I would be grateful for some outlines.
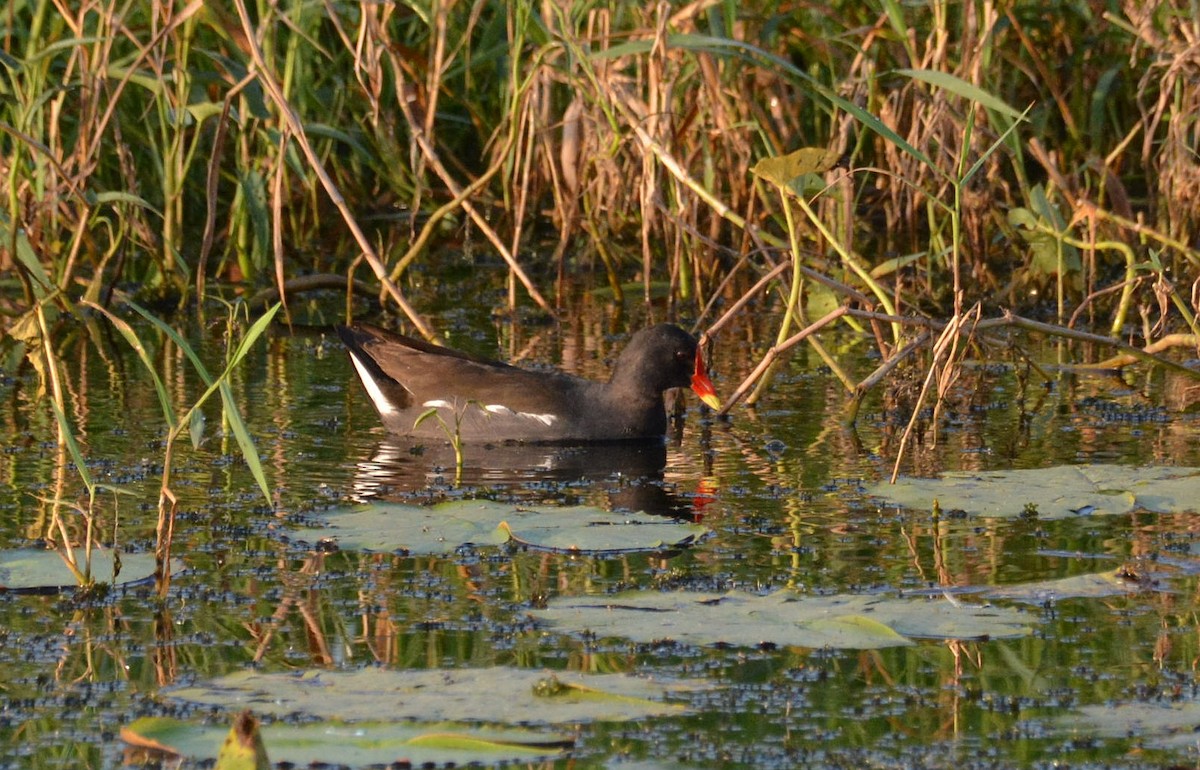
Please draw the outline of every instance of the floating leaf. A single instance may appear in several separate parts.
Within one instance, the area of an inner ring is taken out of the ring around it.
[[[328,527],[301,531],[296,537],[303,542],[335,541],[341,549],[430,554],[451,553],[462,545],[486,546],[504,544],[511,539],[534,548],[560,551],[599,552],[658,550],[690,544],[709,532],[705,527],[641,513],[616,513],[593,507],[516,506],[483,500],[451,502],[429,507],[390,503],[376,503],[328,513]]]
[[[1011,638],[1029,634],[1031,620],[1023,613],[1014,609],[953,603],[942,599],[902,599],[863,595],[803,596],[785,589],[762,597],[743,593],[712,594],[685,592],[636,592],[603,597],[574,597],[553,600],[548,608],[531,612],[537,618],[560,629],[628,638],[636,642],[650,642],[666,638],[697,645],[722,643],[754,647],[766,643],[814,648],[873,649],[914,644],[912,638],[960,639]]]
[[[710,683],[654,679],[617,674],[593,675],[558,672],[551,677],[539,670],[494,667],[478,669],[416,670],[363,669],[352,671],[322,671],[267,673],[251,670],[240,671],[208,682],[163,692],[165,696],[186,702],[228,708],[249,708],[260,714],[282,716],[297,714],[334,721],[377,720],[382,713],[396,720],[415,719],[482,722],[501,724],[571,724],[594,721],[618,721],[685,712],[684,705],[664,702],[663,696],[712,688]],[[267,741],[273,757],[275,747]]]
[[[868,494],[907,508],[930,509],[936,501],[942,510],[960,509],[975,515],[990,517],[1011,517],[1035,513],[1039,519],[1057,519],[1083,515],[1120,514],[1142,509],[1160,513],[1195,511],[1200,500],[1200,469],[1184,467],[1134,467],[1111,465],[1061,466],[1045,469],[948,473],[937,479],[903,478],[893,485],[882,482],[867,486]]]
[[[1090,705],[1057,719],[1059,726],[1073,732],[1091,737],[1114,738],[1136,738],[1139,744],[1161,749],[1195,747],[1197,740],[1196,726],[1200,723],[1200,703],[1188,700],[1163,700],[1152,702]]]
[[[278,724],[262,726],[260,734],[276,766],[391,766],[395,763],[416,766],[456,766],[510,762],[539,762],[559,754],[572,743],[571,737],[515,728],[496,730],[459,724],[365,723],[350,724],[322,722],[302,725]],[[218,755],[225,732],[223,728],[189,723],[167,718],[142,718],[121,729],[121,738],[130,745],[164,751],[194,761],[211,761]]]
[[[0,590],[41,590],[73,588],[78,584],[60,552],[54,550],[40,549],[16,549],[0,551]],[[153,577],[156,567],[154,555],[150,553],[129,554],[121,553],[119,560],[119,573],[114,576],[115,560],[113,551],[106,549],[93,549],[91,556],[91,575],[97,581],[115,584],[127,584],[139,582]],[[84,549],[76,548],[75,553],[79,568],[83,569]]]

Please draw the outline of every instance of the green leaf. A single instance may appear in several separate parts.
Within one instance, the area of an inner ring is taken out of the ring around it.
[[[34,293],[39,300],[43,298],[54,288],[54,284],[46,272],[33,249],[23,228],[16,232],[16,254],[18,261],[32,279]],[[6,227],[5,238],[6,243],[11,242],[11,230]],[[4,222],[9,223],[6,216]]]
[[[45,549],[14,549],[0,551],[0,590],[15,590],[69,589],[76,586],[76,578],[58,551]],[[154,555],[150,553],[121,553],[119,559],[113,550],[93,548],[90,557],[91,574],[98,580],[116,585],[136,583],[153,577],[156,567]]]
[[[912,638],[950,639],[1014,638],[1030,634],[1031,618],[1021,611],[1007,608],[956,603],[943,599],[904,599],[867,595],[806,596],[786,589],[762,597],[736,591],[722,594],[686,592],[636,592],[596,597],[565,597],[552,600],[547,608],[530,611],[534,617],[558,629],[647,643],[665,638],[696,645],[727,644],[750,647],[768,643],[809,648],[872,649],[912,645]]]
[[[72,427],[56,400],[51,397],[50,402],[63,438],[81,479],[90,494],[94,496],[96,488],[83,456]]]
[[[252,708],[261,715],[286,716],[352,722],[378,720],[382,713],[392,720],[419,720],[520,725],[533,724],[575,724],[600,721],[624,721],[689,712],[688,706],[670,701],[686,694],[711,691],[717,687],[714,682],[621,674],[586,674],[575,672],[493,666],[457,669],[388,669],[373,667],[343,671],[322,670],[271,672],[249,669],[162,692],[165,697],[191,704],[229,709]]]
[[[192,411],[189,426],[190,437],[192,442],[193,448],[199,448],[203,441],[206,422],[204,412],[198,409]]]
[[[114,203],[127,203],[144,209],[153,213],[160,218],[163,216],[162,212],[143,198],[134,194],[122,191],[105,191],[93,193],[90,197],[92,202],[98,205]]]
[[[281,303],[276,303],[258,318],[244,334],[219,379],[221,395],[224,413],[241,451],[244,460],[247,464],[267,503],[273,505],[273,498],[262,465],[260,455],[238,408],[228,383],[230,377],[255,343],[265,332],[281,307]]]
[[[376,155],[360,142],[355,135],[331,125],[320,123],[305,123],[304,128],[307,135],[311,137],[323,136],[340,142],[353,149],[359,156],[369,159],[374,159]]]
[[[1041,185],[1035,185],[1030,192],[1032,209],[1020,207],[1011,209],[1007,216],[1009,223],[1020,230],[1020,234],[1029,246],[1033,256],[1030,268],[1042,275],[1053,275],[1059,272],[1060,246],[1064,273],[1077,272],[1083,268],[1077,248],[1061,241],[1066,232],[1066,226],[1058,210],[1048,200]]]
[[[60,51],[72,51],[76,49],[86,49],[94,44],[107,41],[109,37],[91,36],[84,37],[74,37],[59,39],[45,46],[23,61],[26,66],[50,57]]]
[[[950,73],[936,70],[900,68],[896,70],[897,73],[942,89],[960,97],[1015,120],[1021,118],[1022,112],[1010,106],[1001,99]]]
[[[438,409],[434,407],[421,413],[414,421],[413,428],[414,430],[427,420],[438,415]]]
[[[936,479],[903,478],[893,485],[883,482],[867,485],[868,494],[908,508],[928,510],[936,503],[944,510],[958,509],[974,515],[999,518],[1023,516],[1029,507],[1035,508],[1039,519],[1059,519],[1086,515],[1125,514],[1139,509],[1159,513],[1197,512],[1200,501],[1200,468],[1178,467],[1134,467],[1111,465],[1087,465],[1025,470],[947,473]]]
[[[147,90],[157,97],[161,97],[165,91],[164,80],[151,74],[140,71],[134,71],[126,67],[115,64],[110,64],[105,71],[108,77],[115,80],[122,80],[126,79],[131,83],[138,85]]]
[[[187,105],[186,110],[194,120],[194,122],[198,124],[211,117],[219,115],[224,111],[224,104],[221,102],[206,101],[204,102],[198,102]]]
[[[328,527],[298,531],[295,539],[310,543],[333,539],[341,549],[434,554],[451,553],[463,545],[500,545],[513,540],[533,548],[571,552],[604,553],[658,550],[689,545],[709,532],[704,527],[640,513],[609,512],[594,507],[516,506],[483,500],[452,502],[430,507],[388,503],[377,503],[327,513]]]

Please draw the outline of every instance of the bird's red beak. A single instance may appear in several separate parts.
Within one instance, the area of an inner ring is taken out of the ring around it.
[[[698,348],[695,359],[695,369],[691,381],[691,388],[704,403],[714,410],[719,411],[722,407],[714,387],[708,375],[702,354]]]

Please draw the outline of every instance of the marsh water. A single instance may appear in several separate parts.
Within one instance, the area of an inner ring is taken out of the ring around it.
[[[327,307],[298,304],[305,326],[276,325],[238,373],[232,387],[260,452],[276,501],[266,505],[211,404],[202,443],[177,455],[175,551],[181,563],[165,601],[157,601],[152,584],[117,586],[106,596],[81,598],[71,593],[0,593],[0,765],[26,768],[119,767],[125,759],[119,729],[138,716],[165,714],[222,721],[230,714],[182,706],[165,695],[172,687],[250,668],[266,671],[443,668],[494,666],[700,678],[715,684],[674,717],[580,724],[572,757],[545,763],[557,767],[1048,767],[1197,765],[1199,737],[1159,743],[1061,722],[1082,706],[1191,701],[1200,651],[1196,569],[1190,569],[1200,514],[988,518],[883,505],[862,487],[889,474],[927,361],[900,368],[868,395],[854,427],[843,424],[846,390],[814,353],[798,348],[754,410],[739,406],[721,420],[700,412],[693,398],[663,447],[544,448],[467,447],[460,476],[445,445],[398,441],[384,433],[328,324],[337,320],[337,299]],[[1122,375],[1078,373],[1061,364],[1096,353],[1037,338],[995,336],[979,360],[968,360],[936,425],[926,417],[900,464],[905,474],[1095,464],[1200,466],[1197,418],[1169,399],[1164,373],[1135,367]],[[542,627],[528,613],[559,596],[604,595],[626,589],[917,595],[936,601],[978,601],[967,590],[1118,570],[1138,577],[1117,594],[1019,603],[1032,619],[1032,633],[1017,639],[923,640],[912,646],[867,651],[681,643],[665,638],[651,644]],[[640,510],[702,522],[713,534],[691,547],[655,553],[580,555],[521,548],[464,548],[447,557],[337,552],[315,560],[292,535],[330,508],[364,500],[436,501],[472,497]],[[126,344],[99,320],[90,327],[64,320],[53,336],[66,376],[71,415],[94,477],[125,494],[102,493],[97,506],[100,540],[131,553],[152,549],[165,429],[152,382]],[[471,290],[434,318],[449,345],[534,366],[550,365],[598,378],[630,331],[664,314],[634,305],[619,313],[602,298],[582,292],[558,325],[531,312],[512,317],[489,312],[502,294]],[[83,504],[82,485],[55,440],[54,415],[37,393],[38,375],[8,350],[0,386],[0,546],[44,543],[54,500]],[[718,391],[731,392],[773,338],[774,315],[748,313],[715,338],[710,360]],[[202,390],[179,350],[149,328],[139,327],[168,386],[182,404]],[[871,337],[844,331],[823,338],[840,363],[859,380],[878,365]],[[215,308],[211,318],[180,320],[179,329],[218,370],[224,315]],[[82,519],[67,512],[73,536],[82,537]]]

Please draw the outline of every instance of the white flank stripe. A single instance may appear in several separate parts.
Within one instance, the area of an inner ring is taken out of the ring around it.
[[[358,355],[351,351],[351,359],[369,396],[381,415],[395,414],[397,410],[383,393],[364,364],[359,359]]]
[[[444,400],[438,399],[433,400],[429,400],[423,403],[422,406],[428,408],[453,408],[452,404]]]
[[[516,416],[521,418],[535,420],[547,426],[551,426],[557,420],[557,416],[553,414],[537,414],[521,412],[516,412],[507,406],[500,404],[491,404],[483,406],[483,409],[490,413],[505,416]]]

